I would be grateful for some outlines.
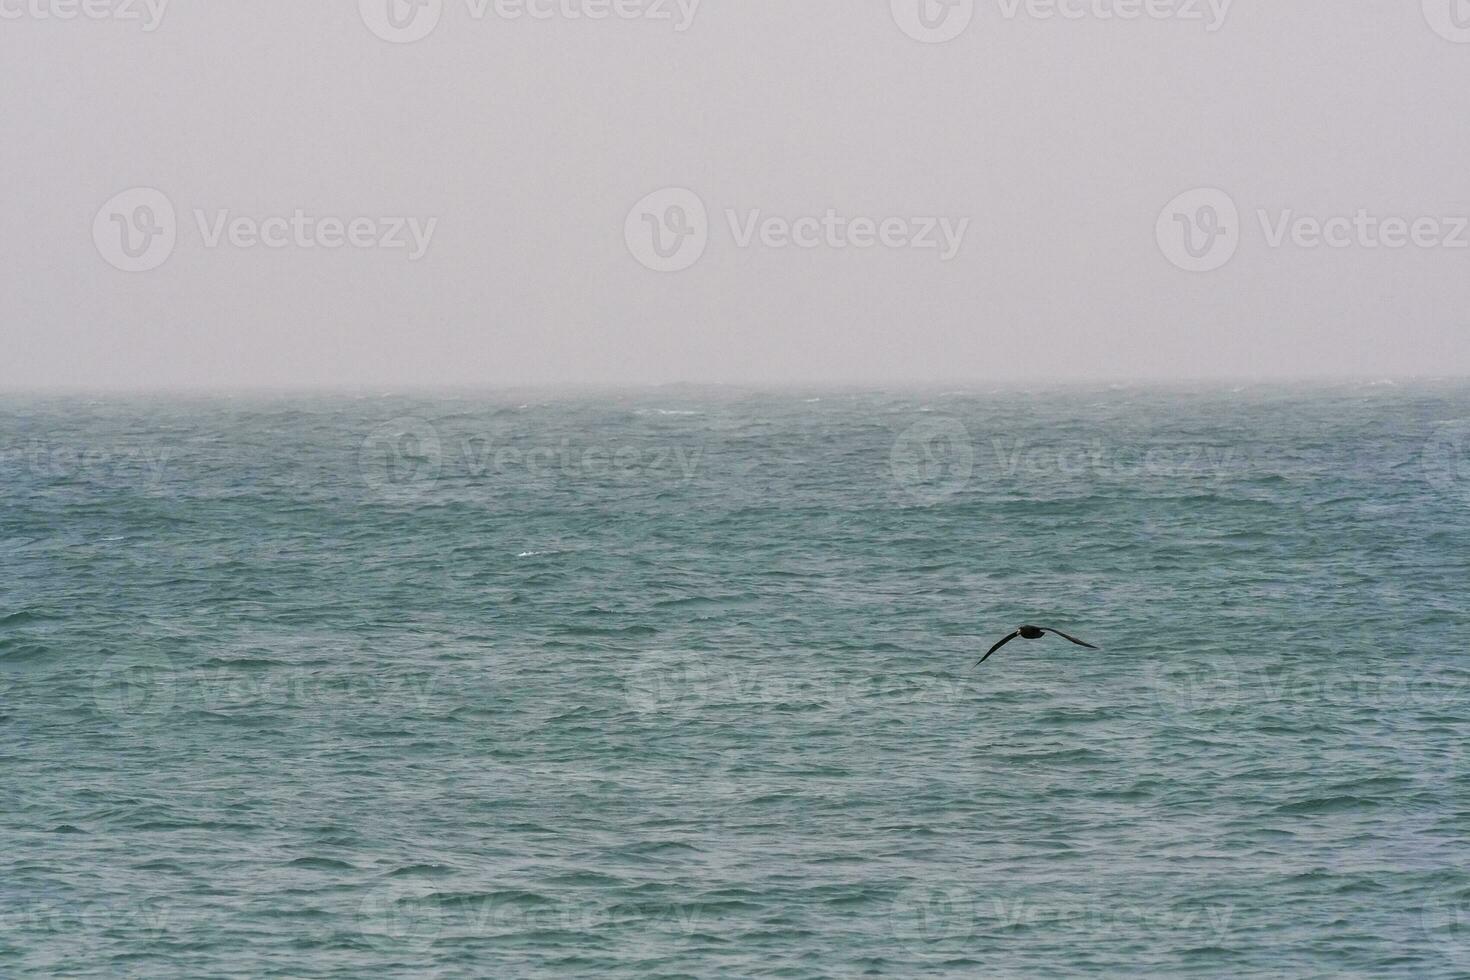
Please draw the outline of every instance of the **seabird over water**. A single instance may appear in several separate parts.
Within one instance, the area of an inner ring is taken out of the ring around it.
[[[975,665],[977,667],[1005,645],[1018,637],[1029,640],[1042,638],[1046,633],[1053,633],[1077,645],[1096,650],[1098,647],[1069,635],[1059,630],[1028,625],[1023,625],[996,643]]]

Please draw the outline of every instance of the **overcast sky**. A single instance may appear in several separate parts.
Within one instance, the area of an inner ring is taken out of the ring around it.
[[[1467,374],[1470,362],[1470,2],[1460,0],[1060,0],[1060,6],[984,0],[760,0],[398,0],[89,0],[0,0],[0,269],[1,385],[110,387],[865,381]]]

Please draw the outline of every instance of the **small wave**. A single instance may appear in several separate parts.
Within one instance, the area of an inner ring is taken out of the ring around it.
[[[653,627],[638,625],[621,628],[609,628],[574,626],[562,627],[556,631],[562,635],[573,636],[657,636],[658,630]]]
[[[31,610],[20,610],[5,616],[0,616],[0,627],[10,627],[27,625],[56,619],[57,617]]]
[[[304,857],[292,860],[288,863],[288,867],[295,867],[319,870],[330,870],[335,871],[339,870],[352,871],[357,869],[354,865],[339,860],[322,857]]]
[[[400,867],[388,873],[387,877],[436,877],[449,876],[456,873],[455,869],[445,865],[435,864],[413,864]]]
[[[266,669],[287,666],[285,662],[267,658],[224,658],[216,657],[202,663],[203,667],[212,668]]]
[[[467,892],[441,892],[439,898],[445,907],[462,907],[483,902],[488,902],[500,906],[546,906],[556,904],[556,899],[528,889],[511,888],[498,890]]]
[[[131,866],[136,870],[147,871],[157,871],[175,873],[185,873],[185,867],[174,861],[159,859],[155,859],[136,865]]]
[[[234,832],[244,833],[257,831],[263,828],[256,824],[222,821],[155,820],[141,822],[127,829],[143,832],[164,832],[194,830]]]
[[[1375,807],[1379,804],[1372,799],[1351,795],[1340,795],[1296,801],[1276,807],[1275,812],[1286,814],[1316,814],[1345,812],[1358,809]]]
[[[591,870],[586,870],[552,876],[547,880],[549,884],[564,886],[612,888],[621,888],[627,885],[626,879]]]
[[[661,840],[663,841],[646,841],[618,848],[622,853],[640,856],[653,856],[680,853],[701,853],[700,848],[678,841]]]

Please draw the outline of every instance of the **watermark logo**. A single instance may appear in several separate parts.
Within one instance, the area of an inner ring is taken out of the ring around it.
[[[177,241],[177,220],[174,206],[167,196],[154,188],[136,187],[125,191],[113,197],[100,208],[93,221],[93,241],[103,259],[119,270],[132,273],[150,271],[164,264],[172,254]]]
[[[1464,502],[1470,503],[1470,420],[1439,423],[1422,451],[1421,464],[1425,478],[1429,485],[1442,494],[1457,496]]]
[[[1456,43],[1470,43],[1470,0],[1422,0],[1424,16],[1432,30],[1443,38]]]
[[[395,883],[373,889],[359,906],[358,921],[360,932],[371,944],[381,949],[411,947],[418,948],[427,947],[443,932],[446,924],[444,903],[434,889],[423,884]]]
[[[975,0],[890,0],[892,16],[901,30],[911,38],[922,43],[936,44],[948,42],[959,36],[967,30],[975,14]]]
[[[700,197],[692,191],[684,188],[666,188],[648,195],[638,202],[628,214],[624,228],[625,241],[631,254],[645,267],[658,272],[677,272],[690,268],[704,255],[709,239],[709,222],[706,207]]]
[[[122,22],[140,22],[144,33],[152,33],[160,27],[170,0],[0,0],[0,20],[72,21],[81,17],[92,21],[111,20]]]
[[[958,945],[973,935],[976,927],[977,911],[974,897],[968,890],[960,888],[921,885],[907,888],[896,897],[890,909],[890,925],[894,938],[911,953],[922,955],[943,955],[955,953]]]
[[[95,705],[102,714],[120,725],[144,723],[161,718],[173,711],[179,699],[179,675],[170,657],[154,651],[141,651],[136,653],[118,654],[107,657],[93,674],[93,696]]]
[[[1436,741],[1425,753],[1406,767],[1408,772],[1423,786],[1430,791],[1450,796],[1457,792],[1459,781],[1470,774],[1466,767],[1468,750],[1457,737]],[[1427,701],[1424,697],[1402,699],[1417,706]],[[1463,689],[1455,700],[1462,708],[1467,700]],[[1450,699],[1446,698],[1439,703],[1447,703]]]
[[[1470,963],[1470,897],[1451,895],[1430,897],[1419,910],[1421,927],[1428,941],[1450,961],[1457,964]]]
[[[373,34],[385,41],[398,44],[414,43],[427,37],[435,30],[442,16],[444,0],[359,0],[359,10],[364,23]]]
[[[1221,653],[1208,659],[1190,657],[1186,659],[1155,663],[1149,669],[1148,673],[1154,696],[1161,709],[1179,719],[1233,712],[1246,701],[1245,682],[1231,654]]]
[[[1238,208],[1229,194],[1216,188],[1200,188],[1178,195],[1160,212],[1156,224],[1156,240],[1163,255],[1178,268],[1193,272],[1210,272],[1225,266],[1235,255],[1241,241],[1241,231]]]
[[[655,651],[639,657],[624,673],[624,689],[627,706],[640,715],[668,714],[685,715],[696,712],[709,703],[716,680],[708,666],[693,654],[663,651]]]
[[[970,481],[975,468],[975,451],[969,431],[960,420],[953,418],[932,418],[923,420],[909,427],[898,437],[891,452],[890,465],[893,479],[908,494],[922,504],[931,505],[944,501],[963,491]]]
[[[443,447],[436,428],[424,420],[413,418],[397,418],[381,424],[370,432],[359,448],[357,459],[359,475],[366,486],[383,497],[397,499],[411,498],[431,492],[438,480],[443,467]]]
[[[750,771],[750,762],[745,753],[734,749],[728,749],[720,752],[701,787],[703,798],[720,805],[737,803],[749,797],[753,791],[754,783]]]

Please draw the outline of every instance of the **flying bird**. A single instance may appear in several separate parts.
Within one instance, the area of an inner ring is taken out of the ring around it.
[[[977,667],[988,659],[1002,647],[1018,637],[1029,640],[1042,638],[1046,633],[1053,633],[1077,645],[1096,650],[1098,647],[1069,635],[1059,630],[1028,625],[1023,625],[996,643],[975,665]]]

